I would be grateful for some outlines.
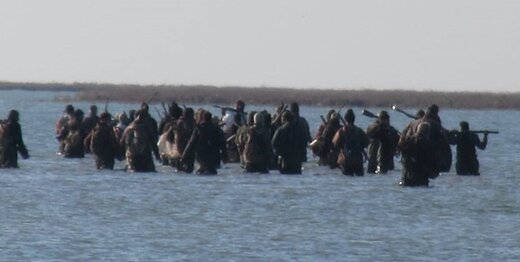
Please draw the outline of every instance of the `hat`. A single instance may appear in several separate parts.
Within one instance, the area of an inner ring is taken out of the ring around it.
[[[347,123],[354,123],[355,119],[355,117],[354,113],[352,109],[348,109],[347,112],[346,112],[344,117]]]
[[[73,105],[70,104],[66,106],[64,112],[70,113],[74,112],[75,109],[74,109]]]
[[[389,115],[387,111],[383,110],[378,114],[378,118],[381,119],[389,119]]]

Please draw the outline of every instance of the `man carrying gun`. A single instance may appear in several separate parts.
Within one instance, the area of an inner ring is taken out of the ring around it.
[[[456,130],[450,132],[450,144],[455,145],[457,149],[456,158],[456,169],[457,175],[479,175],[479,163],[476,152],[476,148],[483,150],[485,149],[488,141],[488,133],[499,133],[495,131],[470,131],[468,122],[462,120],[459,125],[460,125],[460,131],[454,131]],[[482,142],[477,134],[480,133],[484,133]]]

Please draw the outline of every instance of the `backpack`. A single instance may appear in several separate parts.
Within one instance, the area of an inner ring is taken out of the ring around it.
[[[143,132],[142,128],[140,128],[133,126],[126,132],[128,132],[125,141],[126,147],[127,145],[127,150],[133,155],[138,155],[145,154],[148,145],[147,140],[147,138],[145,132]]]
[[[245,141],[246,141],[244,149],[244,158],[246,162],[253,163],[257,163],[265,161],[264,156],[263,148],[265,147],[265,142],[263,138],[257,131],[256,133],[254,128],[250,128],[247,132]]]
[[[9,142],[10,138],[9,131],[8,122],[4,120],[0,120],[0,147],[2,148],[6,147]]]
[[[97,127],[91,132],[93,132],[90,143],[89,148],[90,146],[90,151],[96,155],[100,155],[104,153],[106,146],[107,148],[109,142],[106,138],[108,135],[106,131],[101,128]]]
[[[350,129],[345,132],[345,139],[344,152],[345,156],[347,159],[351,157],[357,157],[362,155],[363,147],[361,144],[361,141],[359,141],[358,132],[357,128],[355,129]]]
[[[69,153],[73,152],[79,149],[83,144],[83,138],[79,129],[75,129],[77,130],[70,130],[69,133],[65,139],[64,152]]]

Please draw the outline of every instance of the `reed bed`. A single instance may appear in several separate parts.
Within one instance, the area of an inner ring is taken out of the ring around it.
[[[342,105],[364,107],[387,107],[397,104],[402,107],[424,107],[431,104],[437,104],[443,108],[466,109],[520,109],[520,92],[501,93],[485,92],[448,92],[392,90],[356,89],[306,89],[263,87],[224,87],[197,85],[125,85],[86,83],[74,83],[70,84],[56,83],[22,83],[0,82],[0,90],[8,90],[17,89],[21,90],[70,91],[75,91],[75,95],[65,98],[74,101],[104,101],[108,98],[112,101],[133,102],[166,102],[175,101],[179,103],[200,103],[233,105],[238,98],[249,104],[259,104],[274,105],[296,101],[303,105],[312,105],[337,107]]]

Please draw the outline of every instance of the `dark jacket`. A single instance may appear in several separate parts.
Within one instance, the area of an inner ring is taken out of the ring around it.
[[[131,171],[142,172],[154,172],[155,170],[154,159],[153,161],[152,152],[158,160],[159,156],[154,130],[151,130],[145,119],[137,119],[127,127],[120,142],[125,148],[125,154],[127,161],[127,169]]]
[[[335,148],[340,151],[337,162],[337,163],[341,168],[344,175],[355,175],[360,176],[364,175],[363,161],[365,152],[363,151],[368,145],[369,141],[365,132],[360,128],[352,124],[350,124],[338,130],[335,135],[332,142]]]
[[[0,146],[0,167],[18,168],[18,152],[24,159],[29,157],[28,151],[23,141],[22,136],[21,127],[19,123],[15,121],[7,121],[2,124],[5,129],[3,132],[7,132],[3,135],[7,136],[2,138],[3,142]]]
[[[396,129],[392,126],[378,120],[373,124],[367,128],[367,135],[370,140],[369,152],[368,153],[369,159],[367,169],[367,173],[385,173],[390,170],[394,170],[394,163],[393,159],[397,151],[397,144],[399,140],[399,135]]]
[[[438,174],[436,167],[436,162],[434,157],[432,157],[435,147],[433,140],[423,136],[413,135],[401,139],[399,145],[402,155],[402,162],[403,166],[402,181],[402,186],[428,186],[430,178],[435,178]]]
[[[96,167],[99,169],[113,169],[115,160],[115,158],[121,158],[121,149],[117,140],[114,130],[111,126],[104,122],[100,122],[94,128],[87,136],[84,141],[85,148],[89,148],[90,152],[93,154],[96,161]]]
[[[302,142],[298,137],[298,133],[297,126],[296,122],[292,121],[291,122],[287,122],[277,129],[272,139],[272,145],[275,152],[279,157],[278,165],[281,174],[301,174],[301,170],[303,159],[301,153],[297,151]]]
[[[273,152],[272,151],[272,146],[270,136],[270,131],[268,128],[264,128],[256,126],[250,126],[247,131],[246,140],[244,148],[243,156],[245,163],[246,171],[255,172],[261,172],[266,173],[269,167]]]
[[[476,148],[483,150],[486,148],[487,142],[487,136],[484,136],[483,142],[480,140],[477,134],[467,131],[463,132],[453,132],[449,143],[456,145],[457,152],[456,155],[456,171],[458,175],[479,175],[479,164],[476,152]]]
[[[204,174],[217,174],[217,168],[220,164],[221,159],[227,160],[225,140],[221,130],[210,122],[202,122],[195,128],[191,137],[182,155],[183,162],[188,159],[194,156],[200,167],[197,173]]]

